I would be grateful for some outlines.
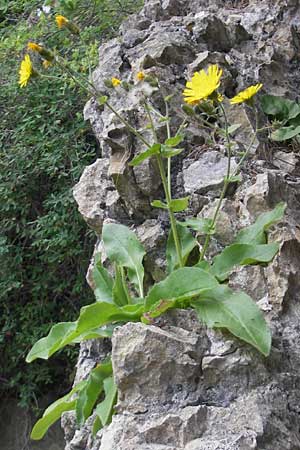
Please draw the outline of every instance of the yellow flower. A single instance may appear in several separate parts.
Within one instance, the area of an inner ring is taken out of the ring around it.
[[[121,80],[118,79],[114,77],[112,77],[111,80],[113,87],[116,87],[120,85],[121,84]]]
[[[68,24],[69,20],[65,17],[61,15],[57,15],[55,18],[57,26],[59,27],[57,28],[62,28]]]
[[[256,84],[247,88],[239,93],[234,97],[231,100],[230,98],[230,103],[233,104],[237,104],[245,102],[247,103],[247,102],[251,101],[252,97],[261,89],[263,85],[260,83]]]
[[[43,60],[42,64],[45,69],[48,69],[51,65],[52,67],[52,65],[51,61],[45,60]]]
[[[139,81],[143,81],[145,78],[145,73],[141,71],[139,71],[136,76],[137,80]]]
[[[23,60],[22,60],[19,72],[20,77],[18,82],[20,86],[21,87],[25,87],[27,84],[30,78],[34,73],[32,63],[28,54],[26,54]]]
[[[30,50],[40,53],[42,51],[42,47],[39,45],[35,43],[31,42],[30,41],[27,45],[28,50]]]
[[[184,101],[189,104],[198,104],[202,100],[209,98],[217,89],[220,85],[220,79],[222,75],[222,69],[219,68],[218,65],[210,65],[206,73],[203,69],[199,72],[194,73],[192,79],[186,83],[186,88],[183,92],[184,97]]]

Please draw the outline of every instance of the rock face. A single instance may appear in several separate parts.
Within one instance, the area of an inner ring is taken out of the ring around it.
[[[176,311],[165,315],[153,326],[129,323],[115,330],[112,341],[112,357],[119,398],[117,412],[110,425],[92,438],[89,421],[82,430],[77,430],[71,413],[63,418],[68,450],[300,450],[300,233],[299,229],[300,201],[299,155],[293,149],[273,147],[261,138],[260,142],[253,140],[251,149],[253,157],[243,171],[241,184],[227,195],[211,247],[211,254],[226,245],[240,228],[254,221],[258,215],[283,200],[288,205],[286,217],[272,232],[272,239],[280,241],[280,253],[268,267],[252,266],[236,270],[230,277],[230,285],[251,295],[264,312],[273,332],[273,347],[269,358],[263,357],[246,345],[228,335],[207,329],[199,323],[192,311]],[[93,81],[101,94],[107,91],[104,80],[113,76],[136,83],[130,93],[120,87],[109,93],[112,105],[139,128],[145,137],[150,137],[145,114],[141,105],[143,96],[149,97],[154,107],[164,114],[162,96],[175,93],[169,108],[176,115],[170,126],[174,132],[182,120],[181,94],[185,79],[194,72],[212,63],[218,63],[223,69],[224,96],[230,97],[238,90],[256,82],[263,82],[266,92],[296,98],[299,89],[300,5],[299,0],[146,0],[142,11],[126,20],[120,31],[120,39],[113,39],[99,48],[100,63],[93,75]],[[86,169],[74,192],[81,213],[100,238],[103,220],[114,220],[134,227],[148,252],[145,264],[149,284],[163,278],[167,218],[164,212],[151,210],[150,203],[154,198],[163,198],[155,164],[150,159],[134,169],[126,163],[144,149],[107,108],[99,107],[93,98],[85,107],[85,117],[90,120],[102,149],[102,157]],[[206,132],[190,123],[184,144],[185,152],[176,158],[172,167],[174,183],[172,187],[174,196],[190,195],[189,215],[210,217],[224,174],[224,150],[216,145],[204,146]],[[107,353],[110,343],[87,342],[82,345],[78,365],[77,382]],[[232,122],[243,123],[243,134],[237,131],[237,140],[241,149],[252,141],[254,119],[246,108],[231,110],[227,108]],[[161,80],[159,89],[136,81],[136,73],[140,70]],[[156,123],[159,136],[163,139],[166,135],[164,123]]]

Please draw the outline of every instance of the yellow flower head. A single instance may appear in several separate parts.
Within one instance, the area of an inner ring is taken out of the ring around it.
[[[120,85],[121,84],[121,80],[118,79],[114,77],[112,77],[111,80],[113,87],[116,87]]]
[[[141,71],[139,71],[136,76],[137,80],[139,81],[143,81],[145,78],[145,73]]]
[[[57,28],[62,28],[68,24],[69,20],[65,17],[61,15],[57,15],[55,18],[57,26],[59,27]]]
[[[222,69],[219,68],[218,65],[210,65],[206,73],[203,69],[199,72],[195,72],[191,80],[186,83],[186,88],[183,92],[185,102],[193,105],[198,104],[202,100],[206,99],[212,95],[217,89],[220,85],[220,79],[222,75]]]
[[[22,61],[19,72],[20,77],[18,82],[20,86],[21,87],[25,87],[27,84],[30,78],[33,74],[34,72],[31,60],[30,61],[30,57],[27,53]]]
[[[245,102],[249,102],[256,93],[261,89],[263,85],[260,83],[256,84],[247,88],[239,93],[234,97],[231,100],[230,98],[230,103],[233,104],[237,104]]]
[[[27,45],[28,50],[30,50],[40,53],[42,51],[42,47],[39,45],[35,43],[31,42],[30,41]]]
[[[42,64],[45,69],[48,69],[51,65],[52,67],[52,65],[51,61],[45,60],[43,60]]]

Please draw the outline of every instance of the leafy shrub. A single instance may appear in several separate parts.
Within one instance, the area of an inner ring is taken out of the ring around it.
[[[77,315],[79,307],[91,301],[91,295],[85,284],[85,274],[94,241],[93,234],[88,231],[79,214],[72,196],[71,189],[78,180],[83,168],[94,160],[98,152],[97,145],[87,124],[82,121],[82,110],[87,96],[63,76],[51,69],[51,74],[60,78],[44,80],[21,91],[17,84],[17,73],[20,60],[29,39],[42,42],[46,39],[54,47],[63,48],[74,69],[87,73],[97,62],[97,49],[100,39],[110,37],[117,29],[121,19],[140,4],[132,1],[120,1],[112,8],[108,0],[60,1],[56,11],[50,10],[50,14],[68,12],[85,29],[74,50],[70,36],[66,33],[58,33],[55,25],[49,28],[49,20],[41,8],[41,2],[32,0],[16,0],[0,6],[0,47],[1,79],[0,102],[1,117],[0,128],[0,211],[1,223],[0,250],[1,267],[0,282],[0,369],[1,391],[18,395],[22,405],[29,404],[37,395],[46,390],[45,385],[57,384],[65,387],[73,369],[77,351],[72,349],[60,354],[51,367],[42,363],[35,366],[27,366],[24,361],[26,353],[34,341],[46,333],[59,316],[72,321]]]

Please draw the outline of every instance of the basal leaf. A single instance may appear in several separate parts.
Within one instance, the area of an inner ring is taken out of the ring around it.
[[[52,403],[45,411],[42,417],[37,421],[32,430],[30,437],[34,440],[39,440],[43,438],[50,426],[56,422],[61,417],[62,413],[67,411],[74,410],[76,406],[76,399],[70,399],[74,394],[84,388],[86,381],[82,381],[82,382],[76,385],[68,394]]]
[[[108,377],[112,375],[112,364],[110,360],[109,362],[105,362],[99,365],[91,371],[84,387],[80,392],[76,404],[76,416],[78,425],[82,426],[90,415],[99,396],[103,389],[104,380]]]
[[[296,136],[300,134],[300,126],[295,127],[294,125],[290,125],[292,126],[282,127],[278,129],[271,134],[271,139],[279,142],[291,139]]]
[[[119,306],[124,306],[131,303],[127,287],[125,282],[125,278],[123,272],[125,270],[117,265],[115,267],[115,278],[113,288],[113,303]]]
[[[300,114],[300,105],[297,103],[288,99],[282,97],[270,95],[265,95],[261,97],[261,105],[263,110],[265,114],[270,115],[282,120],[286,119],[286,120],[294,118]]]
[[[234,243],[257,244],[265,244],[267,241],[266,235],[266,231],[274,224],[282,219],[286,207],[286,203],[280,202],[282,203],[277,204],[275,208],[269,212],[263,213],[256,219],[255,223],[241,230],[236,237]]]
[[[185,227],[177,223],[176,226],[183,259],[184,263],[185,263],[189,255],[193,249],[197,246],[197,242],[189,230]],[[167,261],[168,273],[172,272],[174,269],[178,268],[179,262],[177,256],[176,248],[173,236],[172,230],[171,229],[168,238],[166,251]]]
[[[226,286],[221,285],[215,289],[208,291],[201,295],[199,299],[192,302],[191,305],[197,312],[199,319],[205,323],[209,327],[220,328],[224,328],[230,331],[233,335],[250,344],[262,353],[263,355],[268,356],[271,346],[271,333],[262,313],[252,299],[246,294],[242,292],[234,292]]]
[[[136,166],[140,164],[145,160],[156,154],[159,154],[160,152],[161,146],[162,145],[157,143],[153,145],[145,151],[135,157],[129,164],[129,165],[134,166]]]
[[[109,273],[103,266],[101,262],[101,255],[95,255],[95,265],[93,271],[93,279],[96,287],[95,288],[94,293],[97,301],[101,301],[111,303],[113,303],[112,296],[113,280]]]
[[[129,280],[134,284],[137,289],[140,296],[143,297],[143,285],[144,269],[142,263],[145,252],[144,248],[138,240],[135,234],[125,226],[119,224],[109,223],[103,225],[102,237],[107,255],[111,261],[116,263],[118,265],[126,268]]]
[[[35,343],[26,358],[26,362],[30,363],[37,358],[47,359],[58,350],[61,348],[61,343],[66,340],[67,337],[73,334],[77,326],[77,322],[62,322],[53,326],[47,336],[41,339]]]
[[[102,427],[110,423],[113,413],[113,408],[116,403],[117,397],[117,387],[114,381],[113,376],[112,376],[105,379],[103,385],[104,383],[104,389],[105,397],[103,401],[97,405],[95,411],[100,421],[95,421],[93,429],[93,435]]]
[[[221,281],[227,279],[231,271],[238,265],[247,265],[259,263],[266,263],[272,260],[278,251],[279,247],[278,243],[273,243],[262,245],[244,244],[233,244],[227,247],[218,255],[214,259],[213,264],[210,272],[217,277]]]
[[[208,290],[218,286],[218,282],[215,277],[211,275],[207,272],[199,268],[191,267],[184,267],[176,270],[166,277],[166,279],[154,285],[150,290],[145,300],[145,310],[146,312],[150,310],[152,306],[162,300],[171,300],[182,301],[191,299],[198,296]]]

